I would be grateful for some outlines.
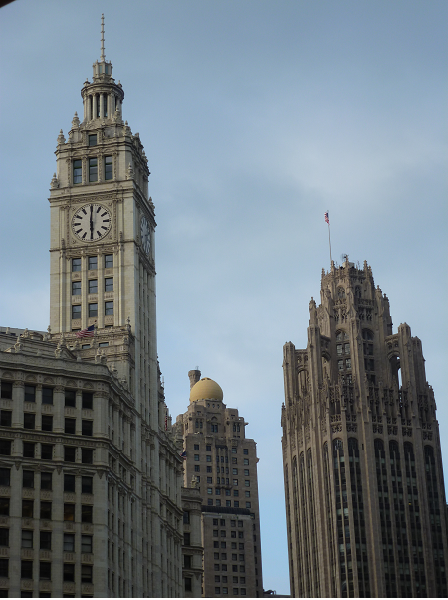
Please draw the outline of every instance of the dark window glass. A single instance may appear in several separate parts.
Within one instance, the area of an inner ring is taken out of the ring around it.
[[[22,517],[31,518],[33,518],[33,513],[34,501],[32,500],[22,500]]]
[[[0,546],[4,546],[8,547],[9,545],[9,529],[7,528],[0,528]]]
[[[47,532],[41,531],[40,534],[40,549],[47,550],[51,550],[51,532]]]
[[[104,160],[105,160],[104,171],[105,169],[105,180],[112,180],[113,170],[112,156],[106,156]]]
[[[10,455],[11,453],[11,443],[13,443],[9,440],[1,440],[0,438],[0,455]]]
[[[93,421],[89,420],[82,420],[82,435],[85,436],[92,436],[93,434]]]
[[[98,257],[96,256],[89,256],[88,259],[88,269],[91,270],[97,270],[98,266]]]
[[[190,546],[190,533],[184,533],[184,546]]]
[[[64,506],[64,521],[74,521],[75,519],[75,504],[71,504],[65,503]]]
[[[106,302],[105,303],[105,315],[113,315],[113,301],[108,301]]]
[[[21,578],[24,579],[32,579],[33,577],[33,561],[23,560],[21,562]]]
[[[92,134],[88,136],[89,142],[89,146],[96,146],[97,144],[97,134]]]
[[[0,485],[3,486],[10,486],[10,469],[8,468],[0,468]]]
[[[65,446],[64,449],[64,460],[68,462],[76,462],[76,447],[72,446]]]
[[[184,578],[185,584],[185,591],[190,592],[192,591],[192,578],[190,577],[186,577]]]
[[[44,460],[52,460],[53,456],[53,445],[47,444],[42,444],[41,447],[41,458]]]
[[[84,553],[92,553],[93,551],[93,537],[88,535],[82,535],[81,540],[81,552]]]
[[[53,403],[53,388],[46,387],[42,387],[42,403],[44,404],[48,404],[52,405]]]
[[[112,292],[113,290],[113,278],[105,278],[105,292]]]
[[[98,280],[96,279],[92,279],[94,280],[89,280],[88,285],[89,283],[89,294],[97,294],[98,292]]]
[[[8,498],[0,498],[0,515],[5,516],[9,516],[10,504],[10,499]]]
[[[82,522],[87,523],[92,523],[93,519],[93,506],[91,505],[82,505]]]
[[[96,158],[90,158],[89,161],[89,182],[94,182],[98,181],[98,159]]]
[[[69,534],[65,533],[64,535],[63,546],[64,552],[74,552],[75,550],[75,535],[73,534]]]
[[[49,415],[42,415],[42,419],[41,424],[42,431],[53,431],[53,416]]]
[[[26,488],[30,488],[34,489],[34,471],[28,470],[23,470],[23,487]]]
[[[184,568],[186,568],[190,569],[191,567],[191,555],[184,555]],[[218,557],[219,559],[219,556]]]
[[[40,580],[51,580],[51,562],[45,562],[41,561],[40,564],[40,574],[39,576]]]
[[[22,530],[22,548],[33,548],[33,530]]]
[[[52,490],[52,473],[50,472],[41,472],[41,489],[44,490]]]
[[[68,434],[76,434],[76,419],[74,418],[65,418],[65,433]]]
[[[82,392],[82,408],[85,409],[93,409],[93,393],[89,392]]]
[[[64,474],[64,492],[75,492],[76,490],[76,480],[75,475],[68,474]]]
[[[81,293],[81,281],[76,281],[72,282],[72,295],[80,295]]]
[[[52,504],[51,502],[47,502],[41,501],[40,506],[40,517],[41,519],[50,520],[52,519]]]
[[[73,258],[72,261],[72,272],[82,271],[81,270],[81,258]]]
[[[25,399],[24,397],[25,402],[35,402],[36,396],[36,387],[34,386],[29,385],[25,385]]]
[[[93,492],[93,477],[89,476],[82,476],[82,493],[88,494],[92,494]]]
[[[80,160],[74,160],[73,163],[73,182],[74,184],[78,184],[82,183],[82,161]]]
[[[24,413],[24,428],[29,429],[35,429],[35,414],[33,413]]]
[[[12,421],[12,411],[1,410],[0,413],[0,425],[4,427],[11,427]]]
[[[184,511],[183,516],[183,523],[185,524],[189,524],[190,522],[190,512],[188,511]]]
[[[34,458],[35,456],[35,443],[29,442],[24,442],[23,445],[23,456],[27,458]]]
[[[113,266],[113,255],[105,255],[105,267],[106,269],[114,267]]]
[[[75,578],[75,565],[73,564],[64,563],[63,570],[63,580],[65,581],[74,582]]]
[[[12,399],[12,383],[3,381],[1,383],[1,398],[6,399]]]
[[[72,407],[76,407],[76,391],[74,390],[65,390],[65,406]]]
[[[81,565],[81,582],[84,583],[92,583],[93,579],[93,567],[89,565]]]
[[[89,311],[89,317],[94,317],[98,316],[98,304],[96,303],[91,303],[88,305]]]
[[[81,305],[72,305],[72,319],[80,319],[81,317]]]
[[[83,448],[82,451],[82,463],[89,464],[93,464],[93,450],[91,449],[87,449]]]

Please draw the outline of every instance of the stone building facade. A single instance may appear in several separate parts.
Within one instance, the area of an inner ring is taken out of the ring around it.
[[[320,306],[311,298],[307,348],[298,350],[291,342],[284,345],[284,369],[285,403],[282,408],[283,452],[291,592],[295,597],[447,597],[446,571],[447,549],[446,507],[439,432],[433,390],[426,380],[421,341],[411,335],[410,327],[404,323],[393,333],[388,299],[374,283],[371,269],[365,261],[363,269],[346,260],[340,268],[332,264],[329,272],[322,271]]]
[[[84,83],[81,93],[85,107],[82,121],[76,113],[67,139],[60,132],[56,152],[57,171],[51,182],[51,303],[49,332],[7,331],[0,335],[1,422],[0,427],[1,510],[0,595],[30,595],[118,597],[179,597],[182,593],[182,461],[170,435],[156,347],[154,205],[148,194],[148,165],[140,139],[122,119],[123,87],[112,78],[112,64],[105,59],[103,26],[101,56],[93,65],[93,79]]]
[[[189,488],[182,488],[183,526],[183,541],[182,552],[183,566],[182,570],[183,584],[183,597],[189,597],[196,598],[202,596],[203,582],[203,569],[204,549],[202,543],[202,534],[201,511],[202,500],[198,483],[194,480]]]
[[[258,461],[255,441],[245,437],[246,422],[239,414],[237,409],[228,408],[223,402],[223,393],[221,387],[209,378],[200,379],[200,370],[189,371],[190,385],[190,405],[185,413],[177,417],[173,430],[175,438],[186,454],[184,474],[184,482],[195,480],[200,491],[202,504],[202,541],[204,549],[204,577],[202,596],[207,597],[238,596],[263,597],[257,470]]]

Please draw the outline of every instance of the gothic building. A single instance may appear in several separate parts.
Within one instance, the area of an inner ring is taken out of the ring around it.
[[[448,552],[445,496],[439,431],[433,390],[426,380],[421,340],[411,336],[410,326],[402,324],[393,332],[388,299],[374,283],[371,269],[365,261],[363,269],[346,260],[339,269],[332,262],[330,272],[322,272],[320,306],[311,298],[307,348],[298,350],[291,342],[284,345],[284,369],[285,403],[282,408],[283,454],[291,592],[295,597],[447,597],[446,574]]]
[[[82,86],[83,110],[82,120],[75,114],[67,139],[60,131],[56,151],[57,170],[51,182],[51,307],[48,333],[3,329],[0,333],[0,596],[113,597],[174,597],[182,595],[181,553],[182,537],[182,462],[166,428],[167,411],[157,358],[155,293],[154,206],[148,194],[148,165],[140,138],[122,119],[123,87],[112,78],[112,64],[105,58],[103,21],[101,56],[93,65],[93,78]]]
[[[177,417],[173,432],[185,456],[184,480],[186,485],[193,481],[200,492],[202,504],[202,545],[204,550],[202,595],[206,597],[233,597],[238,596],[263,597],[259,508],[258,493],[256,442],[245,435],[247,423],[239,414],[237,409],[229,408],[223,402],[223,391],[216,382],[208,378],[201,379],[201,373],[197,369],[189,372],[190,384],[190,403],[187,411]],[[192,569],[198,565],[199,553],[198,549],[187,561]],[[187,573],[183,573],[194,581],[195,572]]]

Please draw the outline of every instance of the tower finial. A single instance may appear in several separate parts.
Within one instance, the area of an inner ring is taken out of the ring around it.
[[[105,50],[104,41],[105,43],[104,34],[104,12],[102,15],[101,38],[101,56],[100,60],[103,61],[105,61]]]

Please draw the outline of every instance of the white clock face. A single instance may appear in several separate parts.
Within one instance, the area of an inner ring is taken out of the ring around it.
[[[141,221],[141,241],[142,247],[144,252],[148,255],[150,250],[150,230],[148,222],[146,218],[142,216]]]
[[[81,240],[87,242],[97,241],[105,237],[109,232],[111,228],[112,222],[111,214],[109,210],[100,204],[87,204],[77,210],[72,220],[72,232]]]

